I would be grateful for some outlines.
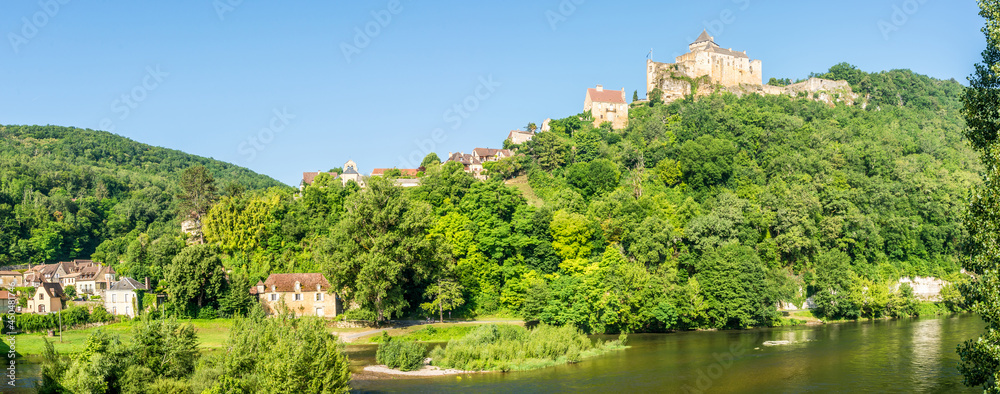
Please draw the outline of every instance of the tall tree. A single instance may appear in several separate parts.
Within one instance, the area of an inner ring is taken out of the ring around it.
[[[365,190],[348,198],[345,204],[346,214],[320,246],[317,257],[331,281],[334,289],[344,289],[344,297],[374,312],[378,321],[383,321],[400,314],[408,305],[405,284],[425,280],[435,267],[437,258],[432,241],[425,236],[434,223],[431,209],[427,204],[411,200],[403,194],[403,190],[382,177],[374,177],[369,180]]]
[[[964,95],[964,112],[968,127],[966,135],[980,154],[985,168],[983,184],[975,190],[966,222],[969,230],[969,258],[964,261],[965,269],[973,274],[972,281],[961,289],[974,310],[987,324],[986,331],[979,338],[966,341],[957,348],[962,360],[959,369],[965,377],[965,384],[969,386],[983,386],[986,392],[1000,393],[1000,246],[997,242],[1000,236],[1000,146],[996,143],[1000,132],[1000,0],[980,0],[981,15],[987,20],[983,31],[987,38],[987,46]]]
[[[182,218],[192,220],[194,223],[195,233],[200,243],[204,243],[204,236],[200,230],[202,217],[207,214],[212,205],[217,198],[215,182],[213,177],[205,166],[194,166],[186,169],[181,176],[181,187],[182,191],[178,196],[180,213]]]
[[[425,294],[431,301],[420,306],[428,312],[438,311],[439,315],[439,322],[443,322],[443,312],[446,310],[450,311],[464,304],[463,287],[456,281],[452,279],[440,279],[427,287]]]
[[[224,294],[225,282],[225,270],[215,248],[208,245],[194,245],[184,249],[173,259],[166,272],[167,288],[172,300],[178,307],[189,309],[193,306],[201,307],[213,304]]]

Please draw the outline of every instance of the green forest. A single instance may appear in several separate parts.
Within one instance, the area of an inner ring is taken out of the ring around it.
[[[0,265],[88,257],[114,265],[120,274],[149,278],[171,296],[172,313],[206,317],[249,309],[245,289],[274,272],[323,272],[344,299],[359,304],[347,317],[368,320],[444,315],[512,315],[549,325],[571,325],[589,333],[650,332],[701,328],[739,328],[783,324],[776,307],[779,300],[800,305],[810,295],[817,302],[816,314],[829,319],[915,315],[921,313],[909,287],[895,285],[900,277],[914,275],[960,280],[960,255],[967,232],[962,221],[971,188],[979,182],[981,163],[963,136],[962,85],[900,70],[871,73],[840,63],[818,77],[847,80],[866,105],[845,106],[783,96],[717,94],[670,103],[632,103],[628,128],[594,127],[588,113],[557,120],[524,145],[508,146],[519,155],[486,165],[490,181],[477,181],[457,163],[442,163],[434,153],[425,158],[420,187],[403,189],[380,177],[369,178],[364,188],[322,175],[300,192],[242,168],[137,143],[107,133],[57,127],[0,127]],[[178,227],[192,189],[183,179],[195,165],[208,169],[200,178],[211,203],[201,207],[205,245],[187,246]],[[948,308],[961,308],[959,297],[945,296]]]

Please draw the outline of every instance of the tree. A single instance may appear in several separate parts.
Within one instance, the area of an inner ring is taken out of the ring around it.
[[[202,307],[214,304],[224,294],[225,280],[225,270],[215,248],[209,245],[193,245],[184,249],[173,259],[166,272],[167,290],[173,302],[179,307],[190,311],[192,306]]]
[[[639,100],[638,93],[637,95],[637,90],[634,90],[632,101],[634,102]]]
[[[439,322],[443,322],[443,312],[446,310],[450,311],[464,304],[463,288],[457,281],[450,279],[440,279],[426,288],[425,297],[431,299],[431,302],[422,304],[421,307],[432,314],[435,310],[439,312]]]
[[[550,171],[560,167],[568,162],[570,151],[570,146],[561,136],[554,132],[549,133],[540,133],[526,143],[532,156],[542,169]]]
[[[957,348],[961,359],[959,369],[965,377],[964,383],[969,386],[983,386],[986,392],[1000,393],[1000,295],[1000,246],[995,242],[1000,236],[1000,222],[997,218],[1000,213],[1000,173],[997,169],[1000,162],[1000,146],[997,142],[1000,131],[1000,0],[980,0],[981,16],[987,19],[983,31],[987,38],[987,47],[982,54],[983,60],[978,64],[963,98],[965,115],[968,127],[966,136],[980,153],[983,164],[990,170],[984,173],[983,184],[974,191],[966,222],[969,232],[969,257],[964,262],[965,269],[973,274],[971,282],[961,288],[974,313],[978,314],[987,324],[985,333],[978,338],[966,341]]]
[[[427,168],[431,167],[433,165],[437,165],[441,163],[439,156],[435,152],[431,152],[425,156],[420,165],[420,167]]]
[[[649,106],[652,107],[657,106],[655,105],[664,103],[662,98],[663,94],[662,89],[658,88],[654,88],[653,90],[648,93],[649,102]]]
[[[70,299],[72,299],[76,297],[76,290],[74,285],[67,285],[63,290],[66,296]]]
[[[533,133],[534,132],[537,130],[537,126],[535,123],[531,122],[529,122],[525,128],[525,130]]]
[[[421,281],[431,273],[437,265],[436,246],[425,236],[433,223],[431,209],[427,204],[411,200],[403,194],[403,190],[381,177],[373,177],[363,191],[348,198],[345,204],[347,210],[342,219],[322,243],[317,254],[318,262],[324,267],[333,288],[343,289],[345,298],[353,301],[374,312],[379,322],[401,314],[410,304],[405,298],[406,284]]]
[[[177,197],[179,201],[179,207],[182,218],[191,219],[196,223],[196,227],[200,227],[201,218],[208,212],[217,197],[214,183],[214,179],[205,166],[194,166],[187,169],[182,173],[180,186],[182,191]],[[204,236],[198,231],[199,242],[204,243]]]

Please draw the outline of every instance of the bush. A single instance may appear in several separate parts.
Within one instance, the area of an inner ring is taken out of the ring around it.
[[[205,319],[209,320],[218,318],[218,314],[215,309],[209,306],[205,306],[199,310],[197,318],[200,319]]]
[[[439,366],[470,371],[489,370],[497,370],[501,371],[534,369],[565,362],[578,362],[584,358],[611,350],[623,348],[627,337],[622,335],[617,341],[594,344],[588,337],[572,326],[559,327],[542,324],[530,332],[523,327],[510,325],[486,325],[478,327],[462,339],[449,341],[447,348],[436,347],[431,353],[432,363]]]
[[[90,318],[90,322],[108,322],[114,320],[114,316],[109,313],[103,305],[99,305],[95,307],[91,313]]]
[[[391,368],[407,371],[417,370],[422,366],[426,353],[426,348],[422,345],[414,341],[396,339],[383,332],[376,354],[376,361]]]

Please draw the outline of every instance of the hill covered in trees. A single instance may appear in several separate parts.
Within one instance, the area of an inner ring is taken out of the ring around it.
[[[9,126],[0,126],[0,265],[34,264],[94,256],[96,260],[117,263],[120,259],[134,265],[126,256],[130,250],[137,253],[146,246],[139,245],[165,236],[160,249],[176,249],[181,247],[179,214],[174,196],[180,192],[179,182],[182,170],[194,166],[206,166],[222,188],[233,191],[241,189],[251,190],[282,185],[274,179],[228,163],[140,143],[107,132],[56,126]]]
[[[868,105],[836,106],[791,97],[720,94],[670,103],[634,104],[626,130],[592,126],[587,113],[551,122],[552,129],[515,148],[520,155],[486,165],[492,180],[478,183],[456,163],[439,163],[431,156],[420,187],[403,190],[382,179],[371,179],[365,189],[321,176],[296,199],[291,189],[267,189],[220,199],[205,218],[206,237],[228,264],[254,281],[272,272],[319,270],[326,273],[342,296],[362,306],[352,317],[379,319],[457,308],[468,314],[506,312],[551,324],[572,324],[590,332],[645,331],[707,327],[742,327],[778,324],[775,303],[815,297],[821,315],[830,318],[906,315],[918,313],[911,290],[896,283],[905,274],[956,278],[966,231],[962,223],[968,189],[978,181],[979,161],[963,138],[964,122],[960,114],[962,85],[900,70],[869,74],[842,63],[819,76],[848,80]]]

